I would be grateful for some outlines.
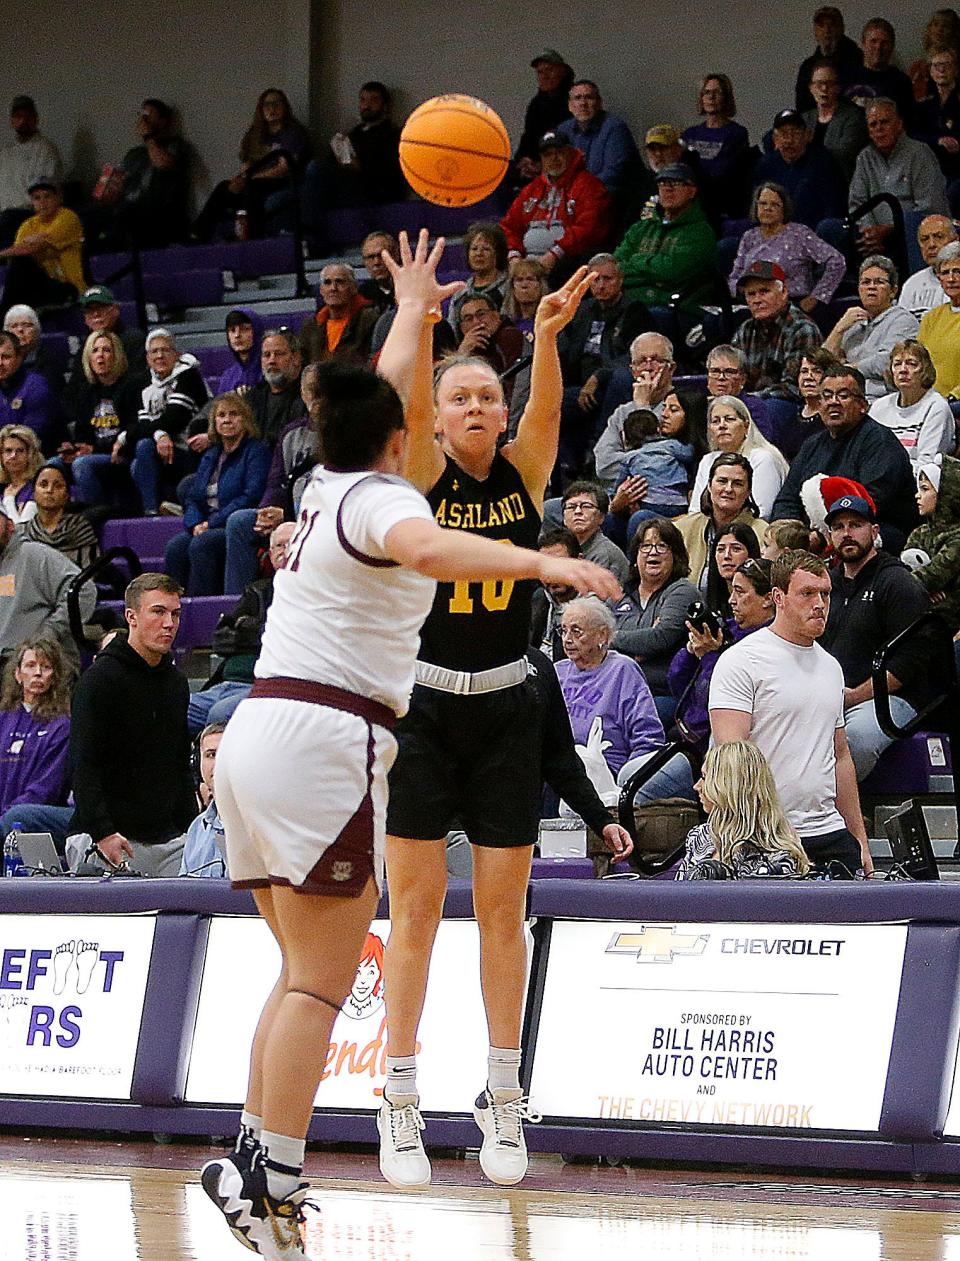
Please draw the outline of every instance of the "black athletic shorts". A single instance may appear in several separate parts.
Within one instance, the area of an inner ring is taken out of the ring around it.
[[[441,839],[455,826],[463,829],[472,843],[489,847],[520,847],[534,844],[538,837],[541,790],[541,707],[534,683],[529,679],[513,687],[472,696],[457,695],[418,685],[413,688],[410,710],[393,731],[400,747],[389,778],[388,834],[415,839]]]

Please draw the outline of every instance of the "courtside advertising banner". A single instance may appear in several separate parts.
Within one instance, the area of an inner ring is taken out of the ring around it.
[[[246,1093],[250,1046],[261,1008],[278,976],[280,955],[268,928],[260,919],[218,917],[211,922],[185,1096],[187,1102],[241,1104]],[[418,1081],[422,1111],[469,1112],[486,1079],[487,1033],[479,981],[479,936],[475,920],[443,920],[439,927],[431,963],[425,1007],[418,1034]],[[383,956],[390,929],[387,921],[373,922],[353,987],[336,1022],[315,1105],[321,1109],[372,1109],[380,1106],[386,1073],[386,1015],[384,1001]]]
[[[129,1100],[155,928],[155,916],[39,915],[0,915],[0,1094],[115,1100]]]
[[[547,1117],[610,1121],[876,1132],[879,1126],[901,980],[907,929],[904,925],[557,922],[553,923],[530,1093],[533,1105]]]

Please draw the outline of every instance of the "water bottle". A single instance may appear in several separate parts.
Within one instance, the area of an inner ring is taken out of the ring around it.
[[[14,877],[25,873],[25,871],[19,849],[19,837],[24,828],[22,823],[14,822],[4,841],[3,856],[3,877]]]

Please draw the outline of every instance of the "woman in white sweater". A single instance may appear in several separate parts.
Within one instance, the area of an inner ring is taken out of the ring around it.
[[[871,403],[870,414],[874,419],[892,430],[906,450],[916,470],[922,465],[933,461],[937,453],[953,454],[957,445],[956,422],[947,400],[933,388],[937,374],[931,358],[925,346],[915,339],[905,339],[892,348],[887,378],[894,390]]]
[[[744,403],[734,396],[720,395],[711,400],[707,409],[708,442],[710,449],[700,462],[690,498],[691,511],[698,512],[702,493],[707,486],[714,461],[720,453],[738,453],[746,457],[753,469],[752,495],[762,518],[768,520],[773,503],[787,475],[788,465],[784,455],[760,433]]]

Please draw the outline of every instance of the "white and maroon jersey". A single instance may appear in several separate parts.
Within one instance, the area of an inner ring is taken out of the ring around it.
[[[434,520],[425,497],[402,478],[374,472],[338,473],[317,467],[302,497],[295,534],[291,538],[286,567],[275,576],[274,592],[255,673],[258,678],[285,676],[329,684],[387,705],[399,715],[407,710],[422,625],[434,601],[435,581],[399,565],[386,556],[383,543],[392,526],[409,519]]]

